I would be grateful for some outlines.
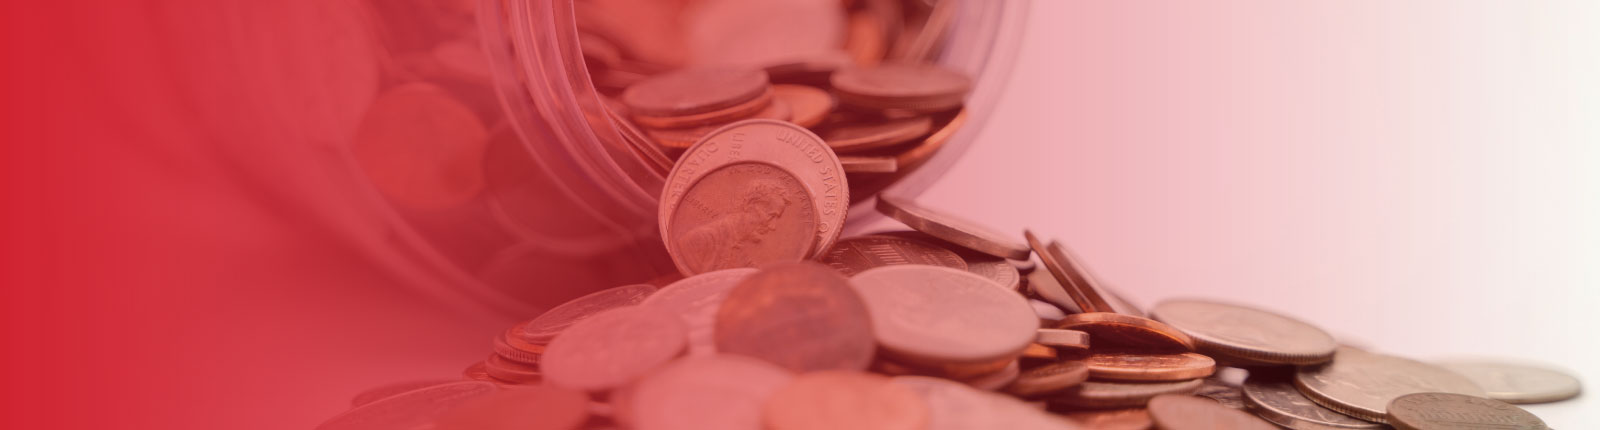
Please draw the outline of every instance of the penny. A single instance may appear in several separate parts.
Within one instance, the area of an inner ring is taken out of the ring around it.
[[[1016,381],[1022,374],[1020,360],[1013,360],[1007,365],[998,371],[971,377],[962,378],[958,380],[967,385],[980,390],[993,391],[1001,389]]]
[[[1387,406],[1387,420],[1398,430],[1471,430],[1476,429],[1493,430],[1545,430],[1549,428],[1541,419],[1521,408],[1502,401],[1452,393],[1413,393],[1396,398]]]
[[[724,108],[701,113],[675,116],[653,116],[634,113],[632,119],[639,125],[650,128],[665,129],[685,128],[715,124],[721,124],[749,117],[767,108],[774,102],[775,96],[773,89],[769,88],[755,98]]]
[[[724,165],[701,176],[676,203],[679,207],[666,229],[668,251],[681,273],[688,275],[733,268],[754,267],[777,262],[796,262],[810,257],[816,239],[817,215],[806,189],[793,174],[777,166],[761,162],[738,162]]]
[[[984,391],[945,379],[925,376],[898,376],[891,379],[894,383],[904,386],[915,392],[928,404],[930,413],[928,430],[1013,429],[1070,429],[1057,419],[1013,398]]]
[[[684,352],[687,345],[685,325],[677,316],[655,307],[633,306],[605,311],[573,325],[552,340],[542,358],[541,369],[547,381],[555,385],[587,391],[604,391],[627,384]]]
[[[886,63],[871,67],[847,67],[836,72],[830,80],[843,103],[874,109],[899,109],[923,112],[935,112],[949,110],[959,107],[971,86],[971,78],[959,73],[931,65],[900,63]]]
[[[1429,392],[1455,393],[1482,397],[1485,392],[1470,380],[1443,368],[1404,358],[1340,347],[1331,363],[1319,366],[1300,367],[1294,378],[1294,383],[1306,397],[1327,408],[1368,421],[1386,422],[1385,407],[1394,399],[1407,394]]]
[[[974,363],[1014,359],[1034,340],[1039,323],[1025,299],[982,277],[959,269],[919,265],[898,265],[874,268],[854,276],[850,281],[870,310],[873,332],[885,353],[911,363],[941,362],[946,363]]]
[[[1059,352],[1055,349],[1051,347],[1036,343],[1032,343],[1025,348],[1021,356],[1022,359],[1042,360],[1052,362],[1059,358]]]
[[[763,409],[764,428],[774,430],[920,430],[928,428],[931,413],[927,404],[918,394],[905,386],[891,382],[890,378],[868,373],[844,371],[820,371],[800,375],[768,398]]]
[[[634,114],[670,117],[703,113],[731,107],[761,96],[770,88],[767,75],[763,70],[720,67],[683,69],[653,76],[629,87],[623,92],[622,99]]]
[[[1287,377],[1274,377],[1262,375],[1251,375],[1241,387],[1244,399],[1250,410],[1264,419],[1284,427],[1297,430],[1361,429],[1385,429],[1385,425],[1352,417],[1321,406],[1304,396]]]
[[[1555,402],[1576,397],[1581,393],[1581,385],[1577,378],[1560,371],[1529,364],[1476,360],[1478,361],[1454,361],[1435,363],[1440,366],[1466,377],[1485,390],[1488,398],[1515,404],[1525,404]]]
[[[1215,371],[1215,361],[1204,355],[1192,353],[1168,354],[1156,354],[1114,351],[1094,351],[1085,361],[1092,376],[1101,380],[1134,381],[1179,381],[1208,377]]]
[[[497,354],[491,354],[484,362],[484,369],[486,374],[495,379],[515,384],[526,384],[537,383],[542,380],[542,376],[537,365],[529,365],[506,359]]]
[[[611,288],[591,293],[569,301],[548,310],[528,322],[513,327],[514,337],[533,344],[543,344],[547,343],[565,329],[587,318],[606,310],[640,304],[658,290],[654,286],[646,284],[637,284]],[[542,349],[533,352],[542,353]]]
[[[1036,316],[1042,320],[1040,321],[1049,322],[1051,326],[1056,322],[1065,317],[1067,315],[1058,307],[1049,303],[1035,299],[1030,299],[1030,305],[1034,308]]]
[[[1229,408],[1241,410],[1246,409],[1241,388],[1237,385],[1226,383],[1221,379],[1220,370],[1216,374],[1203,380],[1203,385],[1193,395],[1209,398]]]
[[[642,306],[659,307],[679,316],[687,326],[690,355],[706,355],[715,352],[714,327],[718,310],[730,291],[742,280],[758,270],[751,268],[737,268],[703,273],[680,280],[668,285],[642,302]]]
[[[824,370],[862,370],[871,362],[876,347],[871,318],[861,296],[851,287],[849,281],[827,266],[808,262],[778,264],[765,267],[743,279],[728,293],[716,315],[714,337],[717,351],[759,358],[796,372]]]
[[[1037,330],[1036,339],[1036,343],[1055,348],[1069,348],[1086,349],[1090,347],[1090,337],[1088,333],[1082,331],[1058,329],[1041,328]]]
[[[1004,259],[966,249],[944,240],[916,231],[892,231],[878,234],[878,235],[901,237],[936,245],[953,252],[961,258],[966,265],[966,270],[992,280],[997,284],[1010,290],[1018,290],[1021,286],[1022,279],[1020,273]]]
[[[1089,280],[1069,258],[1057,242],[1047,246],[1029,231],[1024,231],[1024,236],[1029,245],[1039,256],[1044,266],[1076,308],[1086,313],[1107,312],[1115,311],[1089,284]],[[1052,300],[1049,295],[1040,294],[1048,300]]]
[[[720,429],[760,429],[763,403],[775,392],[789,383],[794,376],[784,369],[760,360],[732,355],[708,355],[677,360],[641,380],[629,390],[628,415],[633,429],[643,430]]]
[[[793,124],[772,120],[745,120],[719,129],[686,150],[667,178],[663,191],[658,220],[673,220],[683,196],[696,180],[719,167],[737,162],[756,161],[772,164],[795,176],[804,187],[812,201],[811,207],[819,215],[813,257],[831,249],[843,224],[849,199],[841,167],[836,157],[819,138],[805,129]],[[662,237],[670,237],[667,222],[662,222]]]
[[[1150,430],[1154,423],[1147,409],[1141,408],[1081,411],[1066,412],[1060,415],[1067,421],[1087,429],[1104,430]]]
[[[773,95],[777,99],[787,104],[791,110],[791,122],[803,127],[809,128],[819,125],[834,108],[835,102],[832,96],[827,92],[815,87],[800,85],[780,84],[772,86]]]
[[[848,155],[839,157],[842,167],[846,173],[893,173],[898,169],[898,164],[896,158],[889,156]]]
[[[1022,372],[1015,381],[1004,389],[1009,393],[1020,397],[1031,398],[1056,393],[1087,381],[1090,375],[1088,367],[1081,361],[1066,361],[1038,367]]]
[[[1114,313],[1098,312],[1068,315],[1058,322],[1055,328],[1083,331],[1089,333],[1096,345],[1119,346],[1154,352],[1188,352],[1193,350],[1193,342],[1187,335],[1158,321]]]
[[[875,208],[881,213],[905,224],[913,229],[962,247],[996,257],[1017,260],[1029,259],[1030,249],[1026,244],[1017,242],[1014,235],[1001,233],[959,217],[921,206],[907,199],[884,195],[879,195]]]
[[[393,396],[417,390],[440,385],[461,382],[456,380],[427,380],[425,381],[412,381],[388,384],[363,391],[354,396],[351,401],[351,408],[357,407]]]
[[[351,149],[362,170],[381,193],[399,205],[414,209],[435,210],[457,207],[476,197],[485,186],[483,163],[490,136],[487,128],[472,110],[442,88],[428,83],[414,82],[394,87],[384,92],[370,105],[354,135]]]
[[[932,131],[933,125],[931,118],[925,116],[900,119],[876,119],[851,121],[827,124],[817,133],[834,151],[842,153],[853,153],[892,146],[911,141],[924,136]]]
[[[914,264],[947,267],[963,270],[968,269],[965,261],[952,251],[919,240],[883,235],[869,235],[846,238],[840,241],[822,257],[821,262],[849,277],[873,268],[889,266]]]
[[[760,110],[749,116],[737,118],[729,121],[684,128],[652,128],[646,129],[645,134],[652,140],[663,147],[675,149],[686,149],[708,136],[712,133],[735,122],[753,119],[768,119],[780,121],[786,121],[790,120],[791,111],[787,104],[779,101],[773,101]]]
[[[1035,271],[1026,276],[1029,291],[1040,299],[1057,307],[1059,311],[1065,314],[1072,314],[1083,313],[1066,289],[1047,271]]]
[[[1290,317],[1245,306],[1198,300],[1170,300],[1160,303],[1152,309],[1151,317],[1186,333],[1194,340],[1198,350],[1205,354],[1225,359],[1234,358],[1255,363],[1305,365],[1321,363],[1331,359],[1338,345],[1334,338],[1319,328]]]
[[[586,395],[578,391],[545,385],[535,385],[512,388],[465,402],[441,416],[432,427],[438,430],[574,430],[587,420],[589,403]],[[411,427],[392,426],[384,428],[415,428]]]
[[[349,410],[318,425],[316,430],[359,430],[395,428],[416,428],[430,423],[445,413],[469,401],[495,393],[498,389],[494,384],[480,381],[463,381],[427,387],[390,396]]]
[[[1187,395],[1162,395],[1151,398],[1147,407],[1157,427],[1163,430],[1277,430],[1277,427],[1243,411],[1228,408],[1211,399]]]
[[[1102,409],[1112,409],[1144,406],[1152,397],[1165,394],[1191,394],[1203,384],[1200,379],[1179,382],[1146,382],[1142,383],[1124,382],[1087,381],[1058,393],[1049,400],[1054,405],[1072,407]]]

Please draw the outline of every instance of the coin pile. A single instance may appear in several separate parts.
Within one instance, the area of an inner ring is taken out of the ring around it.
[[[1043,241],[1031,232],[1009,235],[893,195],[877,196],[876,209],[910,229],[838,238],[848,198],[835,154],[821,138],[795,123],[752,119],[731,124],[693,144],[674,168],[661,211],[662,236],[682,272],[663,286],[629,285],[592,293],[547,311],[494,337],[492,355],[464,371],[467,381],[386,386],[358,395],[357,406],[320,428],[548,429],[1168,429],[1546,429],[1543,421],[1510,403],[1554,402],[1576,396],[1581,388],[1572,376],[1535,366],[1490,362],[1427,363],[1346,346],[1315,326],[1282,314],[1216,300],[1167,300],[1144,311],[1123,300],[1059,241]]]

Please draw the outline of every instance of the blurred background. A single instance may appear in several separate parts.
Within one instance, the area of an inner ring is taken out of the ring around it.
[[[1600,120],[1600,5],[1579,1],[1523,3],[1460,1],[1303,3],[1227,1],[1169,5],[1033,0],[1011,75],[974,144],[919,200],[1006,229],[1029,228],[1067,243],[1106,281],[1143,306],[1171,297],[1210,297],[1259,305],[1315,322],[1349,343],[1421,359],[1484,356],[1532,360],[1572,370],[1591,386],[1600,375],[1600,316]],[[370,218],[298,197],[340,188],[346,181],[284,149],[320,138],[318,125],[285,118],[341,118],[338,67],[270,71],[220,66],[208,60],[232,51],[319,49],[345,59],[335,43],[343,17],[317,1],[266,5],[175,1],[61,5],[5,4],[5,83],[4,236],[5,423],[7,428],[307,428],[345,409],[352,394],[387,382],[452,376],[487,353],[488,339],[517,317],[481,312],[405,287],[411,281],[343,233]],[[1557,429],[1600,425],[1593,394],[1574,401],[1528,407]],[[260,107],[256,99],[320,84],[294,113]],[[220,159],[274,167],[265,174]],[[222,154],[220,147],[261,148],[260,152]],[[249,47],[223,41],[259,40]]]

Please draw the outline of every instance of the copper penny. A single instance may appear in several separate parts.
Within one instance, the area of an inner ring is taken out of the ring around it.
[[[800,375],[768,398],[763,409],[764,428],[774,430],[921,430],[928,429],[931,413],[926,402],[910,388],[894,383],[887,377],[868,373],[844,371],[819,371]]]
[[[853,276],[864,271],[878,267],[913,264],[949,267],[963,270],[967,269],[965,261],[951,251],[923,241],[884,235],[870,235],[846,238],[840,241],[822,257],[821,262],[847,276]]]
[[[1151,399],[1148,404],[1148,409],[1157,427],[1163,430],[1277,430],[1277,427],[1246,412],[1228,408],[1211,399],[1187,395],[1161,395]]]
[[[1066,361],[1038,367],[1022,372],[1015,381],[1005,388],[1007,392],[1020,397],[1036,397],[1056,393],[1084,382],[1089,378],[1089,370],[1083,361]]]
[[[516,384],[528,384],[537,383],[542,380],[542,376],[537,365],[525,364],[506,359],[497,354],[491,354],[484,362],[484,370],[489,376],[498,380]]]
[[[780,101],[774,101],[766,104],[764,108],[751,115],[727,121],[691,127],[666,129],[662,128],[649,128],[644,132],[654,141],[663,147],[675,149],[686,149],[708,136],[712,133],[735,122],[752,119],[767,119],[781,121],[790,121],[791,110],[787,104]]]
[[[349,410],[318,425],[316,430],[366,430],[414,428],[428,424],[457,406],[494,393],[499,389],[492,383],[476,381],[463,381],[427,387],[391,396]]]
[[[649,284],[636,284],[611,288],[588,294],[561,304],[544,312],[534,319],[514,327],[515,338],[519,338],[527,343],[539,345],[547,343],[562,331],[574,324],[605,310],[635,305],[641,303],[658,290]],[[544,349],[540,348],[529,352],[542,353]]]
[[[1471,380],[1443,368],[1404,358],[1341,347],[1331,362],[1320,366],[1300,366],[1294,378],[1294,383],[1304,395],[1318,404],[1341,413],[1370,421],[1386,422],[1385,409],[1391,401],[1406,394],[1432,392],[1454,393],[1482,397],[1485,393]]]
[[[743,279],[730,291],[717,312],[714,333],[716,348],[719,352],[757,357],[796,372],[824,370],[863,370],[871,362],[876,345],[873,335],[872,320],[862,299],[843,276],[823,265],[806,262],[769,265]]]
[[[1565,400],[1578,396],[1582,391],[1580,381],[1575,377],[1561,371],[1532,364],[1482,360],[1440,362],[1436,364],[1470,379],[1485,390],[1488,398],[1515,404],[1543,403]]]
[[[893,173],[898,169],[898,164],[896,158],[889,156],[846,155],[839,158],[845,172],[848,173]]]
[[[708,272],[688,277],[668,285],[644,301],[641,305],[659,307],[678,315],[687,324],[690,354],[695,355],[705,355],[715,352],[714,327],[718,310],[730,291],[747,276],[756,272],[754,268],[739,268]]]
[[[775,98],[787,104],[791,111],[791,122],[804,127],[809,128],[819,125],[833,109],[835,103],[833,97],[827,92],[812,86],[780,84],[773,86],[772,90]]]
[[[755,115],[770,106],[774,102],[775,96],[774,91],[769,88],[758,96],[749,100],[729,107],[702,113],[677,116],[653,116],[638,114],[633,115],[632,119],[641,126],[659,129],[668,129],[685,128],[715,124],[723,124]]]
[[[1070,257],[1059,243],[1053,242],[1047,246],[1029,231],[1024,231],[1024,236],[1029,245],[1039,256],[1044,266],[1055,279],[1078,309],[1085,313],[1116,312],[1092,285],[1093,280]]]
[[[1143,318],[1107,312],[1069,314],[1059,322],[1055,328],[1083,331],[1088,333],[1097,345],[1118,346],[1155,352],[1186,352],[1193,351],[1193,342],[1187,335],[1163,323]]]
[[[924,136],[931,132],[934,123],[927,116],[901,119],[878,119],[837,123],[831,123],[823,127],[818,133],[831,148],[840,153],[852,153],[892,146],[911,141]]]
[[[457,380],[429,380],[427,381],[410,381],[384,385],[363,391],[354,396],[351,401],[351,408],[357,407],[393,396],[417,390],[445,384],[457,383]]]
[[[1037,343],[1054,348],[1065,348],[1086,349],[1090,347],[1090,337],[1087,332],[1072,330],[1042,328],[1037,331],[1036,338]]]
[[[1340,413],[1319,405],[1302,394],[1288,378],[1262,374],[1248,377],[1240,389],[1249,409],[1264,419],[1287,428],[1299,430],[1360,429],[1374,430],[1388,428],[1383,424],[1359,419]]]
[[[1198,350],[1209,355],[1257,363],[1305,365],[1322,363],[1331,359],[1338,343],[1323,330],[1293,318],[1246,306],[1199,300],[1170,300],[1161,303],[1152,309],[1151,317],[1183,331],[1194,339]]]
[[[476,197],[485,187],[483,163],[490,136],[486,127],[473,111],[445,90],[432,84],[414,82],[391,88],[380,95],[369,107],[354,135],[352,149],[355,158],[377,189],[396,204],[413,209],[441,209],[457,207]]]
[[[1060,415],[1069,422],[1088,429],[1103,430],[1150,430],[1154,423],[1147,409],[1141,408],[1129,408],[1127,409],[1099,410],[1064,412]]]
[[[1036,343],[1032,343],[1025,348],[1021,356],[1022,359],[1040,360],[1053,362],[1059,358],[1059,351],[1054,348],[1044,345]]]
[[[880,212],[918,231],[968,249],[996,257],[1019,260],[1028,259],[1031,253],[1027,245],[1018,241],[1016,235],[998,232],[966,219],[919,205],[910,200],[888,195],[879,195],[875,208]]]
[[[714,354],[677,360],[641,380],[629,390],[628,415],[634,430],[739,429],[760,430],[762,406],[772,394],[789,383],[794,376],[786,370],[758,359],[738,356]]]
[[[836,240],[845,218],[849,199],[842,168],[833,152],[814,134],[794,124],[772,120],[746,120],[721,128],[686,150],[667,178],[662,197],[658,220],[672,220],[690,186],[702,176],[727,164],[752,161],[768,163],[794,175],[805,188],[818,218],[813,257],[831,248]],[[669,222],[661,222],[662,236],[669,237]]]
[[[634,114],[669,117],[703,113],[731,107],[758,97],[769,89],[768,78],[764,70],[720,67],[716,68],[691,68],[657,75],[630,86],[624,91],[622,99]]]
[[[831,81],[842,102],[873,109],[896,109],[932,112],[944,111],[959,107],[971,86],[971,80],[963,74],[931,65],[902,63],[886,63],[871,67],[848,67],[835,72]]]
[[[1549,428],[1541,419],[1521,408],[1502,401],[1452,393],[1416,393],[1397,397],[1387,407],[1387,421],[1398,430],[1545,430]]]
[[[1165,394],[1191,394],[1203,384],[1200,379],[1179,382],[1122,382],[1088,381],[1067,389],[1050,398],[1052,404],[1071,407],[1102,409],[1111,409],[1143,406],[1153,397]]]
[[[1156,354],[1109,351],[1095,351],[1085,360],[1091,375],[1097,379],[1125,381],[1180,381],[1207,377],[1211,375],[1215,368],[1215,361],[1208,356],[1192,353],[1168,354]]]
[[[433,428],[440,430],[575,430],[588,419],[589,400],[587,396],[579,391],[544,385],[534,385],[508,389],[474,399],[464,403],[439,418]],[[414,428],[394,426],[389,428]]]
[[[629,383],[683,353],[687,346],[687,329],[677,316],[656,307],[633,306],[605,311],[575,324],[552,340],[543,356],[540,367],[546,380],[555,385],[588,391],[606,391]]]
[[[538,365],[544,349],[544,345],[537,345],[517,340],[512,340],[518,331],[515,326],[493,338],[492,349],[496,355],[515,362],[532,365]],[[513,341],[517,346],[513,347]]]
[[[977,389],[988,391],[993,391],[1001,389],[1016,381],[1022,374],[1020,360],[1013,360],[1001,370],[995,372],[969,377],[959,379],[958,381]]]
[[[938,238],[916,231],[896,231],[883,233],[879,235],[892,236],[913,239],[940,246],[953,252],[965,262],[968,271],[987,278],[1004,287],[1011,290],[1017,290],[1021,287],[1022,279],[1021,274],[1004,259],[971,250]]]
[[[667,248],[680,272],[689,275],[733,268],[754,267],[771,263],[800,261],[810,256],[817,237],[817,215],[805,188],[794,175],[777,166],[761,162],[739,162],[724,165],[700,177],[676,203],[679,207],[667,228]]]
[[[897,265],[880,267],[862,272],[850,280],[871,311],[873,329],[879,344],[885,352],[911,363],[974,363],[1014,359],[1034,340],[1039,323],[1026,299],[976,274],[953,268],[919,265]]]

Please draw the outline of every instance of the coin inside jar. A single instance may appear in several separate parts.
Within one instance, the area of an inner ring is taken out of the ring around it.
[[[898,165],[897,161],[894,157],[886,156],[867,156],[857,155],[855,156],[840,156],[841,165],[846,173],[893,173],[897,171]]]
[[[1319,366],[1300,367],[1294,378],[1294,383],[1306,397],[1329,409],[1369,421],[1386,422],[1385,410],[1388,404],[1396,398],[1407,394],[1427,392],[1444,392],[1483,397],[1483,391],[1469,379],[1439,367],[1400,357],[1367,352],[1341,346],[1330,363]]]
[[[768,78],[764,70],[724,67],[684,69],[654,76],[629,87],[624,91],[622,98],[632,112],[639,115],[670,116],[692,115],[731,107],[758,97],[769,89]]]
[[[704,175],[685,192],[677,203],[679,207],[667,228],[669,252],[682,273],[695,274],[733,268],[754,267],[771,263],[799,261],[812,254],[817,228],[817,215],[805,188],[793,174],[771,164],[759,162],[739,162],[724,165]]]
[[[634,429],[648,430],[719,429],[760,429],[762,405],[775,392],[789,383],[794,376],[784,369],[757,359],[730,355],[708,355],[677,360],[638,382],[628,393],[628,415]]]
[[[547,381],[555,385],[587,391],[605,391],[627,384],[683,353],[687,345],[687,330],[679,317],[655,307],[632,306],[605,311],[571,326],[551,341],[543,356],[540,367]]]
[[[685,322],[688,332],[690,355],[705,355],[715,352],[714,329],[717,311],[728,294],[741,280],[758,270],[751,268],[739,268],[722,270],[704,273],[685,278],[668,285],[642,302],[641,306],[659,307],[679,316]]]
[[[847,276],[852,276],[873,268],[894,265],[915,264],[948,267],[964,270],[968,268],[964,260],[952,251],[922,241],[885,235],[870,235],[846,238],[840,241],[822,257],[821,262]]]
[[[1197,349],[1209,355],[1258,363],[1306,365],[1321,363],[1331,359],[1338,343],[1321,329],[1289,317],[1245,306],[1198,300],[1168,300],[1152,308],[1151,317],[1186,333],[1195,341]]]
[[[1178,381],[1201,378],[1211,375],[1215,368],[1215,361],[1207,356],[1193,353],[1159,354],[1104,350],[1092,352],[1085,361],[1091,375],[1097,379],[1125,381]]]
[[[820,371],[797,376],[787,385],[769,397],[763,409],[763,421],[767,430],[921,430],[929,428],[930,412],[926,402],[911,389],[892,382],[889,377],[867,373],[843,371]]]
[[[801,85],[780,84],[773,86],[773,92],[776,99],[787,103],[792,112],[791,121],[800,126],[810,128],[821,124],[834,107],[833,97],[825,91],[814,87]]]
[[[1118,346],[1155,352],[1188,352],[1193,350],[1193,343],[1187,335],[1160,322],[1143,318],[1107,312],[1069,314],[1057,323],[1056,328],[1082,331],[1088,333],[1097,345]]]
[[[937,112],[959,107],[971,86],[971,80],[964,75],[932,65],[901,63],[885,63],[872,67],[846,67],[836,72],[831,79],[832,85],[839,94],[841,102],[873,109],[899,109],[923,112]]]
[[[1157,427],[1164,430],[1276,430],[1278,427],[1245,412],[1228,408],[1211,399],[1187,395],[1161,395],[1151,399],[1148,404],[1149,411]]]
[[[873,330],[883,351],[907,362],[974,363],[1016,358],[1034,339],[1039,323],[1027,301],[1018,295],[980,276],[958,269],[919,265],[881,266],[858,274],[850,280],[871,311]]]
[[[1521,408],[1501,401],[1453,393],[1415,393],[1398,397],[1387,405],[1387,420],[1398,430],[1506,429],[1511,430],[1547,430],[1548,426],[1536,416]]]
[[[910,200],[888,195],[879,195],[875,208],[879,212],[905,224],[915,230],[966,248],[996,257],[1017,260],[1024,260],[1029,258],[1031,251],[1026,244],[1018,242],[1013,236],[994,231],[986,227],[959,217],[921,206]]]
[[[907,142],[926,135],[931,132],[933,125],[931,118],[925,116],[901,119],[869,119],[825,124],[818,133],[831,148],[840,153],[853,153],[892,146]]]
[[[870,364],[875,348],[871,317],[862,299],[843,276],[821,264],[802,262],[767,266],[741,280],[729,293],[718,310],[713,332],[717,351],[759,358],[796,372],[824,370],[863,370]]]

